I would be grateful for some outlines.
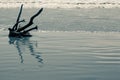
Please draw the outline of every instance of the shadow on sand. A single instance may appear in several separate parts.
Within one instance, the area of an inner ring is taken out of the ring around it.
[[[11,44],[15,46],[19,54],[20,58],[20,62],[23,63],[24,63],[24,59],[23,56],[24,58],[23,53],[27,52],[26,51],[26,48],[28,52],[29,50],[30,55],[31,55],[36,58],[36,59],[39,63],[43,63],[43,60],[40,55],[42,54],[40,52],[36,52],[36,50],[35,50],[37,47],[37,41],[30,41],[30,37],[17,38],[15,37],[9,37],[9,44]]]

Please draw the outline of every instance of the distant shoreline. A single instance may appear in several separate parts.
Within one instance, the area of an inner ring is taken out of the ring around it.
[[[53,2],[52,3],[46,2],[0,2],[0,8],[16,8],[20,7],[21,4],[24,4],[24,8],[38,8],[42,7],[47,8],[78,8],[76,9],[83,8],[120,8],[120,3],[108,3],[110,2],[102,3],[93,3],[95,2],[91,3],[79,3],[81,2],[71,3],[67,2],[67,3]]]

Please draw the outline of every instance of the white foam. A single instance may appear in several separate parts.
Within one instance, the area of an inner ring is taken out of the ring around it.
[[[42,7],[47,8],[120,8],[120,0],[0,0],[0,8],[13,8],[20,7],[21,4],[25,4],[24,7],[27,8],[38,8]]]

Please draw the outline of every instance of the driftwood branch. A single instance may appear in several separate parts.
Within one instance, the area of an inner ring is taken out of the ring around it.
[[[43,8],[41,8],[36,14],[31,17],[29,23],[26,25],[18,29],[17,32],[19,32],[27,28],[33,24],[33,22],[34,18],[38,16],[43,10]]]
[[[18,24],[22,22],[25,22],[24,18],[23,20],[19,21],[13,26],[12,30],[17,30],[18,28]]]
[[[43,11],[43,8],[42,8],[35,14],[31,17],[29,22],[24,26],[23,27],[18,27],[18,24],[20,26],[19,23],[24,22],[25,22],[24,18],[23,20],[20,20],[21,12],[22,14],[23,5],[22,3],[17,19],[16,22],[12,28],[8,28],[9,32],[9,37],[26,37],[31,36],[29,33],[29,31],[39,28],[36,26],[27,30],[24,30],[29,27],[33,24],[33,21],[35,18],[36,17]]]
[[[24,34],[25,34],[32,30],[36,29],[37,31],[38,27],[36,26],[33,28],[31,28],[27,30],[22,32]]]
[[[15,30],[17,30],[18,26],[18,25],[20,22],[24,22],[24,20],[19,21],[20,19],[20,18],[22,11],[23,5],[22,3],[20,10],[20,11],[17,18],[16,23],[13,27],[12,29]]]

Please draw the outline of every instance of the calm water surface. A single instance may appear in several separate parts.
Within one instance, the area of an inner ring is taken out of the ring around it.
[[[29,38],[11,38],[7,37],[8,32],[7,29],[9,27],[15,22],[17,14],[18,9],[0,9],[1,13],[0,18],[1,16],[0,23],[0,80],[119,80],[120,78],[119,73],[120,75],[120,32],[119,34],[120,29],[119,24],[120,18],[119,14],[120,10],[118,9],[88,9],[64,10],[60,9],[56,10],[52,9],[45,9],[43,13],[35,20],[35,24],[39,25],[39,31],[32,31],[33,37]],[[38,9],[26,9],[23,13],[23,17],[27,20],[29,20],[29,16],[30,16]],[[9,16],[8,14],[9,11]],[[25,24],[20,24],[23,25]]]

